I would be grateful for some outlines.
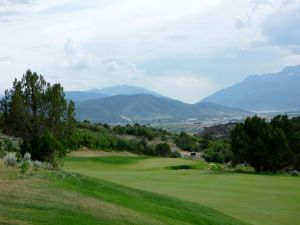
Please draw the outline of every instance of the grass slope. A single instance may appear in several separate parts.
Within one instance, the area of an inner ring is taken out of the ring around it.
[[[172,170],[171,167],[176,167],[184,165],[189,165],[189,167],[203,168],[205,165],[194,161],[179,159],[171,159],[139,157],[134,158],[126,156],[122,157],[109,156],[111,157],[89,158],[78,158],[70,157],[66,158],[65,167],[67,171],[74,171],[92,177],[103,179],[130,187],[139,189],[168,195],[202,204],[210,207],[234,217],[252,224],[263,225],[291,225],[300,224],[300,181],[299,177],[293,177],[282,175],[265,175],[217,172],[213,171],[195,169],[189,170]]]
[[[237,220],[224,214],[196,203],[181,200],[149,192],[138,190],[109,182],[70,173],[50,171],[34,171],[25,177],[21,176],[16,169],[8,169],[1,167],[0,172],[0,224],[54,224],[58,225],[75,224],[83,224],[87,225],[92,224],[128,224],[132,225],[137,224],[202,224],[217,225],[222,224],[243,225],[244,223]],[[134,161],[127,162],[120,160],[113,163],[116,165],[132,165]],[[104,164],[111,164],[111,159],[99,160]],[[95,162],[100,163],[97,159]]]

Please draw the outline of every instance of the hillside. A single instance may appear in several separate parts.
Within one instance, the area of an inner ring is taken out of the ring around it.
[[[66,99],[71,100],[75,102],[85,101],[88,100],[95,99],[99,99],[105,97],[107,97],[108,96],[102,93],[85,91],[71,91],[69,92],[65,92],[65,95]]]
[[[165,120],[182,120],[195,118],[208,117],[232,115],[245,115],[250,113],[237,109],[233,109],[212,103],[207,103],[187,104],[176,100],[157,97],[152,95],[142,94],[136,95],[119,95],[95,100],[91,100],[79,103],[76,106],[77,119],[82,120],[90,120],[96,122],[113,122],[136,121]]]
[[[202,100],[202,102],[213,102],[227,106],[240,108],[252,111],[300,111],[300,65],[292,67],[287,67],[277,73],[250,76],[241,82],[228,88],[222,90]]]

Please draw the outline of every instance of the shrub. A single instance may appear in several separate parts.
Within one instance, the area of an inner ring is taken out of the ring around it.
[[[42,161],[46,161],[50,163],[55,167],[59,166],[58,165],[58,161],[64,154],[64,150],[62,145],[60,141],[50,132],[46,132],[45,134],[40,137],[36,137],[31,143],[25,142],[23,144],[22,148],[23,152],[30,152],[37,157],[34,158]],[[27,156],[29,156],[28,153]]]
[[[209,162],[224,163],[231,161],[232,157],[232,153],[230,149],[230,145],[224,142],[218,141],[213,141],[215,142],[211,142],[208,144],[208,148],[204,151],[204,155],[203,156],[205,160]]]
[[[24,161],[23,161],[20,167],[21,171],[22,174],[26,174],[30,167],[30,161],[26,160]]]
[[[42,167],[43,163],[40,161],[35,160],[34,162],[33,160],[33,166],[36,168],[44,168]]]
[[[181,134],[176,137],[175,136],[174,142],[178,147],[186,151],[193,152],[198,152],[202,150],[199,141],[201,140],[196,137],[192,136],[191,136],[184,132],[181,133]]]
[[[53,169],[53,167],[50,163],[38,161],[36,160],[32,162],[32,164],[34,167],[34,168],[49,169]]]
[[[17,157],[15,152],[8,152],[4,157],[3,159],[5,167],[6,166],[16,166],[17,164]]]
[[[23,161],[31,161],[31,154],[27,152],[24,154]]]
[[[157,155],[163,157],[167,157],[171,156],[172,153],[170,148],[169,144],[165,143],[161,143],[157,145],[155,149]]]
[[[181,156],[181,155],[178,151],[174,151],[171,153],[171,157],[174,158],[180,158]]]
[[[289,173],[293,176],[300,176],[300,172],[296,170],[294,170]]]
[[[213,163],[209,165],[211,170],[219,170],[217,171],[223,170],[223,169],[222,165],[218,164],[215,164]]]

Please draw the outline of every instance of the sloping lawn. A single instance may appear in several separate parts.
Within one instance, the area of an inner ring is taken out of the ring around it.
[[[103,179],[129,187],[163,194],[190,201],[204,205],[222,212],[233,217],[252,224],[263,225],[291,225],[300,224],[300,178],[286,175],[265,175],[249,174],[226,172],[219,172],[207,170],[204,163],[180,159],[150,158],[145,157],[132,159],[129,156],[121,157],[108,156],[110,157],[92,158],[79,158],[67,157],[65,161],[65,169],[91,177]],[[123,163],[117,163],[123,160]]]
[[[217,225],[221,224],[236,225],[243,225],[244,223],[224,214],[199,204],[145,191],[137,190],[102,180],[64,172],[48,171],[31,171],[27,176],[21,176],[17,169],[12,169],[0,168],[0,224],[45,224],[54,225],[79,224],[111,224],[115,225],[120,224],[150,224],[191,224],[202,224]]]

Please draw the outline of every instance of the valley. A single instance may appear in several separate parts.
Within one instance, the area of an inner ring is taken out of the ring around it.
[[[210,0],[111,0],[107,1],[51,0],[0,0],[0,225],[300,225],[300,0]]]

